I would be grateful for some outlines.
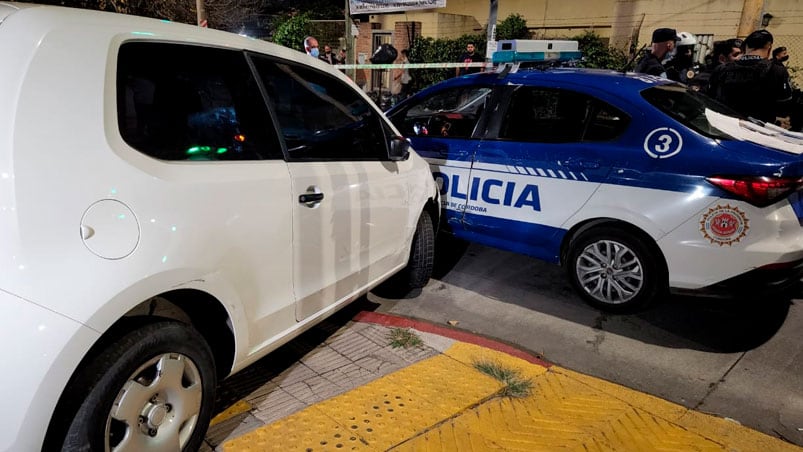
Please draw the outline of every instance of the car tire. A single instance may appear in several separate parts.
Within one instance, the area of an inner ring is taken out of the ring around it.
[[[589,304],[601,310],[618,313],[637,311],[658,299],[666,292],[667,282],[666,271],[660,256],[653,252],[644,239],[628,230],[609,225],[595,227],[581,233],[570,242],[566,267],[571,283],[580,296]]]
[[[429,214],[424,211],[419,218],[412,242],[408,265],[380,286],[379,293],[383,296],[397,298],[402,298],[413,290],[423,288],[429,281],[432,275],[434,262],[435,234],[433,223]]]
[[[192,327],[182,323],[170,321],[161,321],[136,328],[110,343],[77,373],[67,390],[81,393],[84,398],[71,420],[61,451],[135,450],[145,452],[149,450],[172,450],[195,451],[200,447],[211,418],[217,381],[212,352],[203,337]]]

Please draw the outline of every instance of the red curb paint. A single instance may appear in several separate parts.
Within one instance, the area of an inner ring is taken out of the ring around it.
[[[467,332],[448,328],[427,322],[386,314],[379,313],[368,311],[362,311],[353,318],[353,321],[378,324],[384,326],[406,328],[412,328],[419,331],[440,335],[459,341],[476,345],[497,351],[502,352],[540,366],[548,368],[554,365],[531,354],[506,344]]]

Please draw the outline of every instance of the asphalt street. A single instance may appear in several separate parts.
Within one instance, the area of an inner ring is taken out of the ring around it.
[[[547,360],[569,369],[627,386],[703,412],[735,420],[744,425],[803,446],[803,351],[800,334],[803,329],[803,291],[794,297],[778,298],[766,297],[737,301],[674,296],[644,312],[630,315],[609,315],[589,307],[574,293],[562,268],[530,258],[473,244],[451,241],[440,246],[435,278],[421,292],[402,299],[389,299],[372,292],[368,297],[378,311],[449,325],[526,348]]]

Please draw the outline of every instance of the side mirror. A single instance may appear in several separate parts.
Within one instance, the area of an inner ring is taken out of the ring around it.
[[[389,154],[389,159],[392,161],[403,161],[408,159],[410,154],[410,142],[404,137],[399,136],[395,136],[390,139]]]

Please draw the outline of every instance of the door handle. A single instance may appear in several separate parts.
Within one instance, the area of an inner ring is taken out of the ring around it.
[[[309,194],[303,194],[299,196],[299,203],[317,203],[324,199],[324,193],[311,193]]]
[[[299,195],[299,203],[306,205],[308,207],[313,208],[319,205],[324,198],[324,195],[317,186],[311,186],[307,188],[307,192],[303,194]]]

